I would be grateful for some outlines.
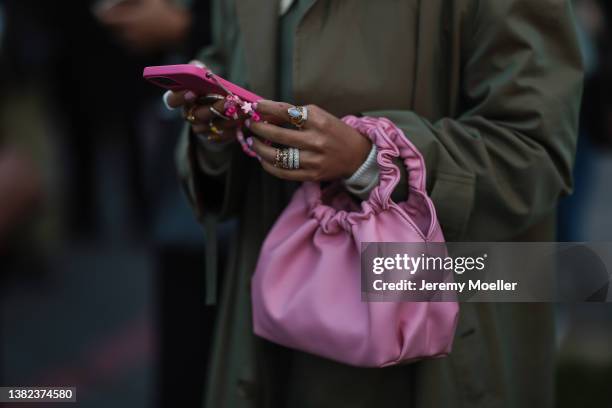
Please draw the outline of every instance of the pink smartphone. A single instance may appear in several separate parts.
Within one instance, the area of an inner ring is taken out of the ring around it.
[[[248,102],[257,102],[263,98],[236,85],[216,75],[209,70],[192,64],[181,64],[179,65],[151,66],[144,68],[143,76],[146,80],[162,88],[175,91],[189,90],[201,96],[212,93],[224,95],[233,94]]]

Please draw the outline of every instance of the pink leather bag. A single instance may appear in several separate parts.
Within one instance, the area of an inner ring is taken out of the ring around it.
[[[443,356],[451,351],[459,307],[456,302],[365,302],[361,301],[360,250],[361,242],[445,242],[433,207],[425,189],[425,166],[422,156],[397,127],[387,119],[348,117],[343,121],[368,136],[377,147],[380,170],[380,182],[368,199],[357,206],[342,189],[333,186],[322,191],[318,183],[305,183],[297,190],[290,203],[272,228],[263,245],[252,282],[252,297],[254,333],[275,343],[354,366],[381,367],[424,358]],[[400,178],[400,171],[391,161],[398,156],[402,158],[408,171],[409,200],[395,204],[390,197]]]

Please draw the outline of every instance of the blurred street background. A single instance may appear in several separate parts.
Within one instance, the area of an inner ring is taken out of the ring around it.
[[[210,40],[208,0],[173,2],[169,0],[75,1],[0,0],[0,385],[76,385],[80,407],[200,407],[212,316],[203,299],[204,236],[179,188],[172,154],[183,122],[180,112],[167,112],[161,101],[161,91],[141,80],[143,66],[188,62]],[[612,6],[602,0],[574,1],[587,73],[574,195],[562,200],[559,210],[559,241],[612,241]],[[612,407],[612,303],[558,306],[558,407]]]

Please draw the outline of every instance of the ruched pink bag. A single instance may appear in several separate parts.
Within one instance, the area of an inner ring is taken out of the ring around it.
[[[368,136],[377,147],[381,181],[360,208],[341,188],[329,187],[322,191],[319,183],[305,183],[297,190],[288,206],[276,222],[263,244],[255,273],[252,280],[252,298],[254,329],[255,334],[278,344],[354,366],[381,367],[426,358],[443,356],[451,351],[459,307],[456,302],[364,302],[361,297],[360,250],[362,242],[445,242],[437,219],[434,207],[425,190],[425,166],[422,156],[397,127],[385,118],[359,118],[348,115],[343,121]],[[409,201],[396,203],[391,200],[391,195],[400,178],[400,172],[391,159],[400,156],[408,171]]]

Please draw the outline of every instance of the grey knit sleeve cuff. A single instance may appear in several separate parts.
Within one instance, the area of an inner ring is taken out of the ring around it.
[[[350,178],[344,180],[344,185],[348,191],[362,199],[367,199],[370,193],[379,183],[379,169],[377,161],[377,149],[375,145],[373,145],[368,156],[364,162]]]

